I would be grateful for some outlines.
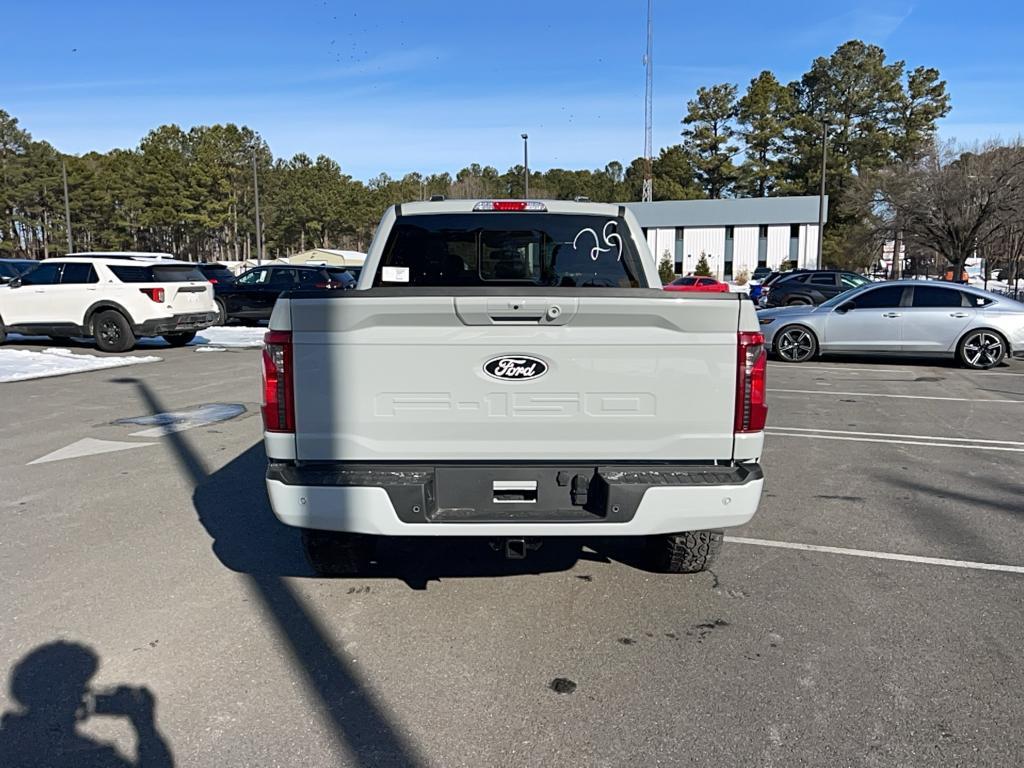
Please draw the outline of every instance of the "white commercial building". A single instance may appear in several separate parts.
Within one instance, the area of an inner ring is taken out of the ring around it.
[[[817,255],[819,198],[815,196],[755,198],[627,203],[627,207],[635,214],[646,235],[651,251],[659,263],[666,256],[672,261],[676,274],[692,274],[702,254],[706,257],[713,274],[720,279],[731,280],[744,271],[750,277],[758,266],[776,270],[783,262],[791,262],[796,268],[814,268]]]

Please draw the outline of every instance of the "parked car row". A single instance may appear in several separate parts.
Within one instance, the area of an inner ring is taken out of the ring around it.
[[[221,263],[198,264],[176,260],[171,255],[133,252],[80,253],[41,261],[0,260],[0,325],[0,344],[11,333],[48,336],[52,338],[91,337],[102,352],[123,352],[133,348],[138,338],[161,336],[172,346],[186,345],[202,329],[234,320],[249,324],[268,319],[278,296],[288,290],[341,290],[355,287],[356,278],[343,268],[299,265],[259,266],[236,277]]]
[[[812,360],[820,354],[891,354],[907,356],[951,357],[967,368],[987,370],[999,364],[1009,355],[1024,359],[1024,305],[1012,299],[967,286],[931,281],[891,281],[865,284],[839,294],[817,306],[806,304],[761,309],[758,313],[760,327],[769,350],[782,362],[801,363]]]
[[[763,282],[751,286],[751,296],[762,308],[759,312],[759,322],[769,351],[782,362],[803,363],[822,355],[856,354],[949,357],[968,368],[982,370],[996,366],[1009,356],[1024,359],[1024,304],[1008,297],[965,285],[934,281],[902,281],[874,282],[861,275],[847,271],[806,269],[762,274]],[[665,291],[727,291],[729,286],[709,277],[686,276],[664,286]]]

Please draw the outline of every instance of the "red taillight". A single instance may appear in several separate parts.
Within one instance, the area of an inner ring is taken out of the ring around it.
[[[755,332],[739,332],[738,337],[738,357],[736,399],[734,431],[738,433],[758,432],[764,429],[767,415],[766,388],[767,353],[763,334]]]
[[[292,363],[292,332],[270,331],[264,336],[263,365],[263,394],[262,413],[266,432],[294,432],[295,426]]]
[[[165,299],[165,290],[162,288],[140,288],[139,290],[146,295],[153,301],[157,303],[163,303]]]
[[[219,281],[215,278],[207,278],[208,282],[212,284],[217,284],[218,282]]]

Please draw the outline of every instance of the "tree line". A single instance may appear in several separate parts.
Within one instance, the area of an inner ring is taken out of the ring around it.
[[[522,196],[525,170],[517,165],[505,170],[474,163],[453,174],[408,173],[398,180],[383,174],[366,181],[353,179],[329,156],[275,158],[265,140],[251,128],[232,125],[197,126],[187,131],[173,124],[151,130],[136,148],[65,156],[45,141],[34,140],[15,118],[0,109],[0,253],[38,258],[66,252],[61,163],[67,168],[74,249],[162,250],[197,259],[241,259],[255,256],[254,164],[258,179],[265,255],[282,256],[312,247],[366,248],[383,209],[392,204],[439,195],[457,198]],[[911,217],[893,212],[912,202],[896,181],[920,173],[940,153],[936,146],[936,122],[951,110],[946,85],[936,69],[889,60],[882,48],[854,40],[815,60],[799,79],[784,84],[770,71],[761,72],[741,90],[737,84],[721,83],[699,88],[682,115],[679,143],[663,148],[652,162],[656,200],[808,194],[818,194],[823,146],[827,156],[826,188],[831,201],[823,253],[826,264],[863,269],[878,258],[881,240],[896,238],[951,258],[949,253],[915,234]],[[641,157],[626,165],[614,160],[597,169],[531,171],[530,190],[532,197],[620,202],[640,199],[645,163]],[[983,156],[999,147],[987,147],[973,154]],[[996,249],[998,232],[985,241]],[[954,161],[947,150],[943,167]]]

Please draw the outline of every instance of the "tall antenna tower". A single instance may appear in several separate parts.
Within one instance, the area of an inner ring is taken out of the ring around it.
[[[652,126],[653,110],[652,104],[653,92],[653,0],[648,0],[647,15],[647,44],[644,62],[646,69],[645,94],[645,134],[644,157],[644,176],[642,192],[642,201],[649,202],[653,200],[653,166]]]

